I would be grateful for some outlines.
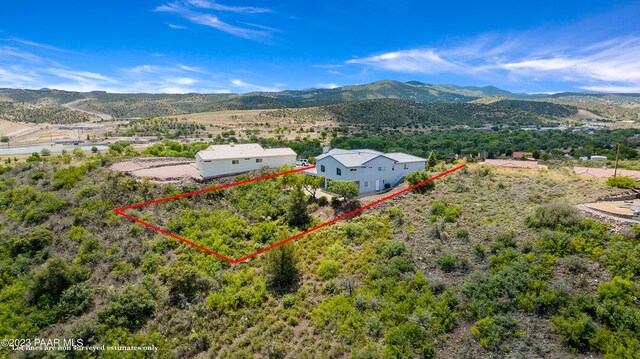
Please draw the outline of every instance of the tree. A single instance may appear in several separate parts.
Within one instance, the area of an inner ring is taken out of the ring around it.
[[[285,217],[289,225],[296,227],[302,227],[308,224],[310,220],[307,204],[307,200],[305,195],[302,190],[300,185],[297,185],[294,190],[290,192],[286,209]]]
[[[539,151],[538,150],[534,150],[532,153],[533,158],[537,160],[538,159],[540,159],[541,155]]]
[[[437,162],[436,156],[434,152],[435,151],[431,151],[428,157],[427,164],[427,168],[432,168],[436,166]]]
[[[359,186],[355,182],[343,180],[332,180],[329,184],[328,188],[330,192],[334,193],[341,197],[345,200],[349,200],[355,198],[359,193]]]
[[[430,173],[425,170],[420,171],[416,171],[411,173],[407,176],[407,180],[410,186],[416,185],[432,177],[431,176]],[[425,193],[435,188],[435,183],[432,181],[421,185],[412,190],[418,193]]]
[[[44,148],[40,151],[40,155],[43,156],[49,156],[51,155],[51,151],[48,149]]]
[[[267,252],[266,257],[265,273],[267,274],[267,280],[270,286],[277,290],[283,291],[289,289],[295,284],[297,283],[299,276],[298,261],[299,261],[294,244],[292,243],[288,243],[277,247]]]
[[[91,148],[91,152],[93,153],[97,153],[98,152],[98,148],[96,146],[92,146]]]
[[[314,176],[306,175],[305,177],[304,175],[302,182],[302,186],[306,192],[307,191],[312,197],[313,198],[315,198],[317,190],[323,186],[324,185],[325,177],[321,176]]]

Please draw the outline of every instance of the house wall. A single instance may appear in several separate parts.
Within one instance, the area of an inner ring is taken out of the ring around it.
[[[207,162],[202,159],[199,154],[196,154],[196,165],[202,177],[207,178],[239,173],[260,169],[262,167],[267,167],[278,168],[286,165],[295,166],[296,160],[296,155],[264,156],[256,156],[244,158],[228,159],[211,160]],[[233,160],[237,160],[239,164],[233,164]],[[256,162],[256,159],[262,159],[262,162]]]
[[[392,186],[396,185],[401,178],[414,171],[425,169],[425,162],[420,162],[394,165],[394,161],[383,156],[379,156],[366,163],[362,166],[351,168],[346,167],[332,157],[327,157],[317,161],[316,166],[317,175],[326,177],[329,180],[346,180],[358,182],[360,187],[360,194],[384,189],[384,185],[388,183]],[[335,173],[338,168],[342,171],[340,176]],[[323,164],[325,168],[324,172],[321,171]]]

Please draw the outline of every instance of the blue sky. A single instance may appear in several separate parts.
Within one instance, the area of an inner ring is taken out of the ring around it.
[[[313,1],[206,0],[108,1],[21,1],[4,1],[0,5],[0,87],[29,88],[54,88],[79,91],[102,90],[113,92],[220,93],[330,87],[392,79],[401,81],[418,80],[428,83],[468,85],[493,85],[517,92],[593,91],[640,92],[640,1],[545,0],[531,1],[385,1],[373,0]]]

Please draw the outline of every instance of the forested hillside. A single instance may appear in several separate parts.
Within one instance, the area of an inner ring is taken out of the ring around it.
[[[338,122],[346,124],[364,124],[388,127],[420,126],[429,127],[437,127],[468,126],[473,127],[496,126],[522,126],[541,125],[546,123],[545,118],[534,113],[515,109],[495,107],[490,105],[465,103],[466,104],[447,104],[423,103],[399,100],[385,99],[381,100],[371,100],[325,106],[323,109],[333,114]]]
[[[569,117],[577,113],[576,109],[572,107],[546,102],[503,99],[495,102],[492,102],[491,105],[499,107],[514,109],[530,112],[551,118],[562,118]]]
[[[54,103],[47,101],[35,103],[20,102],[14,101],[4,101],[0,100],[0,119],[16,122],[31,123],[47,123],[64,124],[88,121],[89,116],[83,112],[72,110]]]

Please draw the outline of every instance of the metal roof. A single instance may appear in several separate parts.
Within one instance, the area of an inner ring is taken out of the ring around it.
[[[204,160],[229,159],[234,159],[258,157],[267,157],[291,155],[296,156],[296,154],[291,148],[273,148],[265,149],[259,144],[229,144],[227,145],[213,145],[205,150],[198,152],[198,155]]]
[[[358,167],[375,158],[382,156],[390,159],[396,163],[426,162],[426,159],[403,153],[398,152],[386,154],[378,151],[367,149],[346,150],[340,149],[333,149],[328,152],[317,157],[316,160],[321,160],[327,157],[332,157],[346,167]]]

